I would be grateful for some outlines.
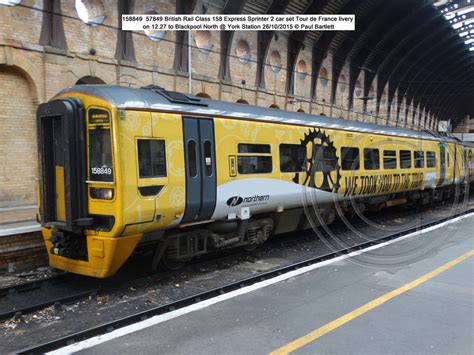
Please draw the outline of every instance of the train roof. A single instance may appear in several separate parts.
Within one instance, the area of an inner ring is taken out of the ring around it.
[[[282,110],[274,108],[266,108],[257,106],[213,100],[165,90],[159,87],[153,86],[138,89],[112,85],[76,85],[60,91],[59,96],[71,92],[76,92],[93,95],[110,102],[120,109],[145,109],[182,112],[194,115],[210,115],[279,123],[294,125],[302,125],[332,129],[336,129],[411,138],[421,138],[430,140],[460,142],[454,138],[443,136],[438,136],[428,131],[418,131],[396,127],[386,126],[317,115]]]

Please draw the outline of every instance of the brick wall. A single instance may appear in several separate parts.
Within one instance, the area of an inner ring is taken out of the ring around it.
[[[36,135],[35,106],[30,91],[30,86],[22,73],[10,67],[0,67],[0,120],[1,124],[0,137],[0,207],[4,207],[9,204],[36,204],[36,199],[37,154]]]
[[[47,256],[44,244],[40,232],[35,232],[9,236],[4,236],[0,237],[0,272],[10,271],[11,272],[40,266],[44,266],[48,264]]]

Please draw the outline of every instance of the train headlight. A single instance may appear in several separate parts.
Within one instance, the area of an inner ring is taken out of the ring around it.
[[[91,198],[98,199],[108,200],[112,200],[114,196],[114,189],[110,188],[96,188],[92,187],[94,188],[90,188],[90,194]]]

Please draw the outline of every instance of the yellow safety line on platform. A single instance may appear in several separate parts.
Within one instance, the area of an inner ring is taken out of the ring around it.
[[[378,298],[373,300],[362,306],[307,334],[281,347],[270,353],[270,355],[276,355],[287,354],[296,350],[314,341],[324,335],[341,326],[386,302],[393,298],[410,290],[422,284],[463,261],[474,255],[474,249],[451,261],[428,273],[413,281]]]

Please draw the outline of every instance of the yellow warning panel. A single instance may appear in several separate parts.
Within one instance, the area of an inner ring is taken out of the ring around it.
[[[55,166],[55,174],[56,196],[56,219],[59,221],[66,221],[65,209],[64,176],[64,167],[60,166]]]

